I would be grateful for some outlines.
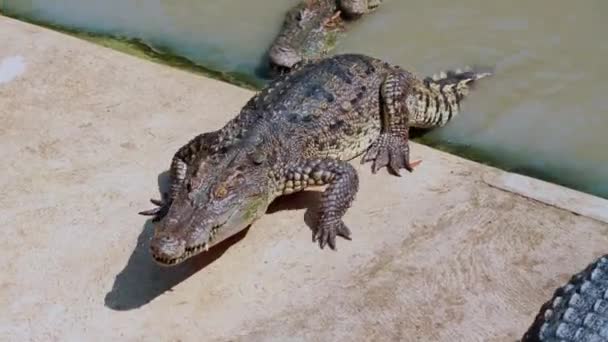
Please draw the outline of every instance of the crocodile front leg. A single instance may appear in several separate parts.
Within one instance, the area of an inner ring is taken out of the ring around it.
[[[332,29],[338,27],[341,23],[340,17],[341,13],[341,10],[337,10],[333,15],[325,20],[324,19],[323,26],[326,28]]]
[[[318,241],[322,249],[328,244],[332,250],[336,250],[336,236],[338,235],[350,240],[351,232],[342,220],[346,212],[351,205],[358,190],[359,182],[357,172],[348,162],[328,158],[324,159],[309,160],[287,170],[283,193],[287,194],[302,190],[309,186],[317,186],[328,185],[322,195],[319,218],[312,241]]]
[[[153,222],[157,222],[165,216],[172,202],[183,185],[189,166],[197,158],[203,158],[208,155],[211,147],[217,144],[219,132],[215,131],[198,135],[178,150],[173,156],[169,172],[169,178],[170,186],[169,191],[162,194],[162,200],[153,199],[149,200],[158,207],[148,210],[139,212],[140,215],[150,216],[154,216]]]
[[[395,175],[400,176],[400,169],[405,169],[412,173],[413,167],[420,163],[420,161],[410,163],[409,156],[409,139],[408,135],[409,127],[408,122],[409,118],[409,114],[405,105],[405,100],[408,90],[408,81],[405,75],[398,72],[387,75],[380,89],[382,103],[381,114],[381,131],[380,135],[370,147],[361,160],[362,163],[373,161],[372,172],[375,173],[381,168],[385,166]]]

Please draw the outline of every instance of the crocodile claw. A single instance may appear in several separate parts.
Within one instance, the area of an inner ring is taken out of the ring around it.
[[[155,205],[160,207],[164,205],[164,202],[161,200],[154,199],[150,199],[150,202]]]
[[[152,220],[153,222],[157,222],[165,216],[169,208],[171,203],[168,199],[168,194],[164,192],[163,196],[163,200],[154,199],[150,199],[151,203],[158,207],[151,209],[139,212],[138,214],[145,216],[155,216]]]
[[[337,250],[336,245],[336,236],[340,236],[348,240],[351,240],[351,233],[348,227],[340,220],[331,223],[321,224],[316,231],[313,236],[313,242],[318,242],[321,249],[323,249],[327,244],[333,250]]]
[[[404,139],[398,135],[394,134],[382,134],[372,145],[365,154],[361,160],[361,164],[368,162],[373,162],[372,169],[372,173],[377,173],[377,171],[383,167],[387,167],[390,172],[397,176],[401,176],[399,170],[404,169],[412,173],[414,167],[422,161],[416,161],[416,163],[410,163],[409,158],[409,147],[407,139]]]
[[[341,11],[339,10],[335,12],[332,17],[328,18],[323,24],[324,27],[329,28],[333,28],[340,25],[340,21],[339,20],[341,13]]]

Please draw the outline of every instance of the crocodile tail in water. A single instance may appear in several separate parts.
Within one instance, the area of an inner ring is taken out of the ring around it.
[[[477,80],[493,75],[491,69],[487,68],[468,68],[441,72],[430,77],[425,77],[418,86],[414,88],[414,96],[408,106],[410,109],[410,126],[418,128],[434,128],[443,126],[459,113],[461,101],[468,95],[469,91]]]

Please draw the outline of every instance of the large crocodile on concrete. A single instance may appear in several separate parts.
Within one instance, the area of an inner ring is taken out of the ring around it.
[[[280,31],[269,49],[269,58],[272,75],[278,75],[290,71],[294,65],[302,61],[310,61],[325,57],[335,46],[336,41],[344,30],[344,25],[348,22],[373,11],[381,4],[383,0],[303,0],[287,12]]]
[[[420,79],[404,69],[375,58],[356,54],[344,54],[305,64],[292,72],[278,77],[247,102],[238,115],[221,129],[199,135],[176,152],[170,166],[171,186],[163,201],[152,200],[158,207],[140,213],[153,216],[158,223],[151,244],[152,256],[161,264],[174,265],[208,248],[216,239],[228,237],[245,228],[264,213],[275,198],[311,187],[328,185],[321,198],[320,213],[313,238],[323,247],[327,244],[334,250],[337,234],[349,240],[351,233],[342,219],[358,192],[358,174],[348,161],[363,153],[362,162],[372,162],[373,173],[385,166],[392,174],[399,175],[401,169],[412,171],[417,162],[409,162],[408,127],[430,128],[443,126],[458,113],[460,104],[473,82],[491,73],[471,70],[442,73],[433,78]]]
[[[580,272],[572,276],[568,283],[556,290],[551,299],[542,305],[533,323],[523,337],[521,342],[547,342],[552,341],[575,342],[608,342],[608,255],[604,255],[593,262]]]

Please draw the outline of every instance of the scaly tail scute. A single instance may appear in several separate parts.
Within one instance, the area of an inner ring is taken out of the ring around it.
[[[427,129],[441,127],[445,125],[455,116],[460,112],[460,103],[468,94],[474,83],[478,80],[486,77],[492,75],[491,69],[475,69],[468,67],[467,68],[450,71],[441,72],[430,77],[425,78],[413,88],[413,95],[408,101],[408,105],[410,112],[409,123],[410,127],[421,128]]]

